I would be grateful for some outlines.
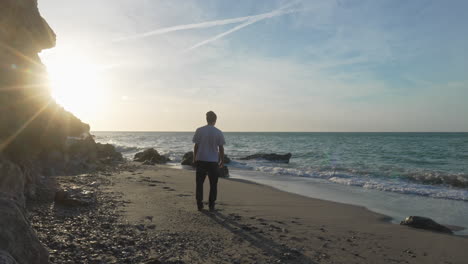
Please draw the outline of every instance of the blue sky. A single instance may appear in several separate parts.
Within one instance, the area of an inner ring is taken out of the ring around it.
[[[209,110],[217,112],[219,117],[218,126],[225,131],[468,131],[468,106],[465,102],[468,97],[468,33],[467,1],[314,1],[310,0],[286,1],[260,0],[242,1],[220,0],[99,0],[39,0],[39,6],[42,14],[58,34],[57,48],[42,53],[41,58],[50,69],[59,68],[80,72],[71,65],[73,61],[84,60],[98,70],[99,85],[89,84],[92,89],[81,93],[96,94],[95,103],[83,104],[71,110],[96,130],[132,130],[189,131],[204,123],[204,113]],[[70,74],[70,79],[87,79],[83,76]],[[69,103],[62,101],[66,109]]]

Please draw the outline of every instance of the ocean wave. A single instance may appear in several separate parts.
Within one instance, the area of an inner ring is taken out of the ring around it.
[[[467,134],[391,134],[327,133],[323,134],[309,133],[302,134],[292,133],[226,133],[227,142],[226,151],[229,156],[234,159],[228,166],[234,169],[257,171],[272,175],[281,175],[285,177],[300,177],[321,179],[325,181],[341,184],[359,186],[363,188],[441,198],[466,200],[468,188],[468,173],[466,165],[467,149]],[[170,157],[173,163],[179,163],[184,153],[190,150],[193,146],[191,141],[192,133],[142,132],[96,132],[96,142],[113,144],[126,158],[131,159],[135,153],[152,147],[162,154]],[[241,157],[260,152],[293,152],[289,165],[259,160],[235,160]]]
[[[400,181],[396,182],[386,181],[380,180],[374,180],[355,178],[347,178],[333,177],[329,179],[332,182],[351,186],[355,186],[362,187],[368,189],[374,189],[382,191],[393,192],[397,193],[423,196],[435,198],[441,198],[446,199],[468,201],[468,190],[448,188],[441,186],[424,185],[413,183],[405,183]]]
[[[124,154],[130,152],[137,152],[141,150],[142,150],[142,148],[134,146],[129,146],[119,145],[113,144],[113,145],[117,151],[122,153]]]
[[[409,180],[425,184],[436,185],[446,185],[459,188],[468,188],[468,175],[460,173],[454,174],[447,174],[435,172],[421,172],[417,173],[408,173],[404,175]]]
[[[468,201],[468,195],[466,175],[446,175],[438,173],[432,173],[424,172],[409,174],[405,177],[392,178],[386,177],[374,177],[367,174],[360,173],[357,169],[339,170],[323,170],[323,168],[293,168],[269,166],[265,166],[265,164],[250,164],[236,163],[236,168],[253,170],[269,174],[285,176],[302,177],[322,179],[335,183],[383,191],[424,196],[429,197],[456,200]]]

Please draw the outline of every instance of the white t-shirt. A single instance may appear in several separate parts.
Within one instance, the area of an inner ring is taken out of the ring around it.
[[[196,160],[203,161],[214,162],[218,162],[219,156],[219,150],[218,146],[221,146],[225,144],[225,140],[222,131],[211,125],[207,125],[197,129],[193,138],[192,142],[198,144],[198,148],[196,156]]]

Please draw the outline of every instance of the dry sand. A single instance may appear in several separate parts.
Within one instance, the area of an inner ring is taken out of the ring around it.
[[[195,183],[195,171],[175,169],[159,166],[138,166],[134,169],[119,173],[109,178],[112,183],[108,190],[121,193],[125,202],[122,218],[131,225],[142,225],[150,237],[154,237],[160,242],[152,247],[151,254],[155,263],[468,263],[468,238],[450,235],[415,229],[389,223],[385,216],[369,211],[365,208],[304,197],[257,184],[229,179],[220,179],[216,212],[197,211],[194,195]],[[205,184],[205,200],[208,196],[208,178]]]

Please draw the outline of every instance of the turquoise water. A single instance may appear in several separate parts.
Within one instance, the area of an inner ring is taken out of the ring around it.
[[[394,217],[401,217],[417,208],[416,212],[450,223],[468,226],[468,133],[253,133],[234,132],[225,134],[226,142],[226,154],[234,160],[229,166],[233,176],[262,183],[291,192],[313,197],[362,205]],[[127,158],[132,158],[135,153],[149,147],[153,147],[173,160],[172,165],[178,164],[184,153],[191,150],[193,146],[191,142],[193,132],[93,132],[98,142],[114,144]],[[268,153],[293,153],[289,164],[270,162],[263,160],[244,161],[239,158],[259,152]]]

